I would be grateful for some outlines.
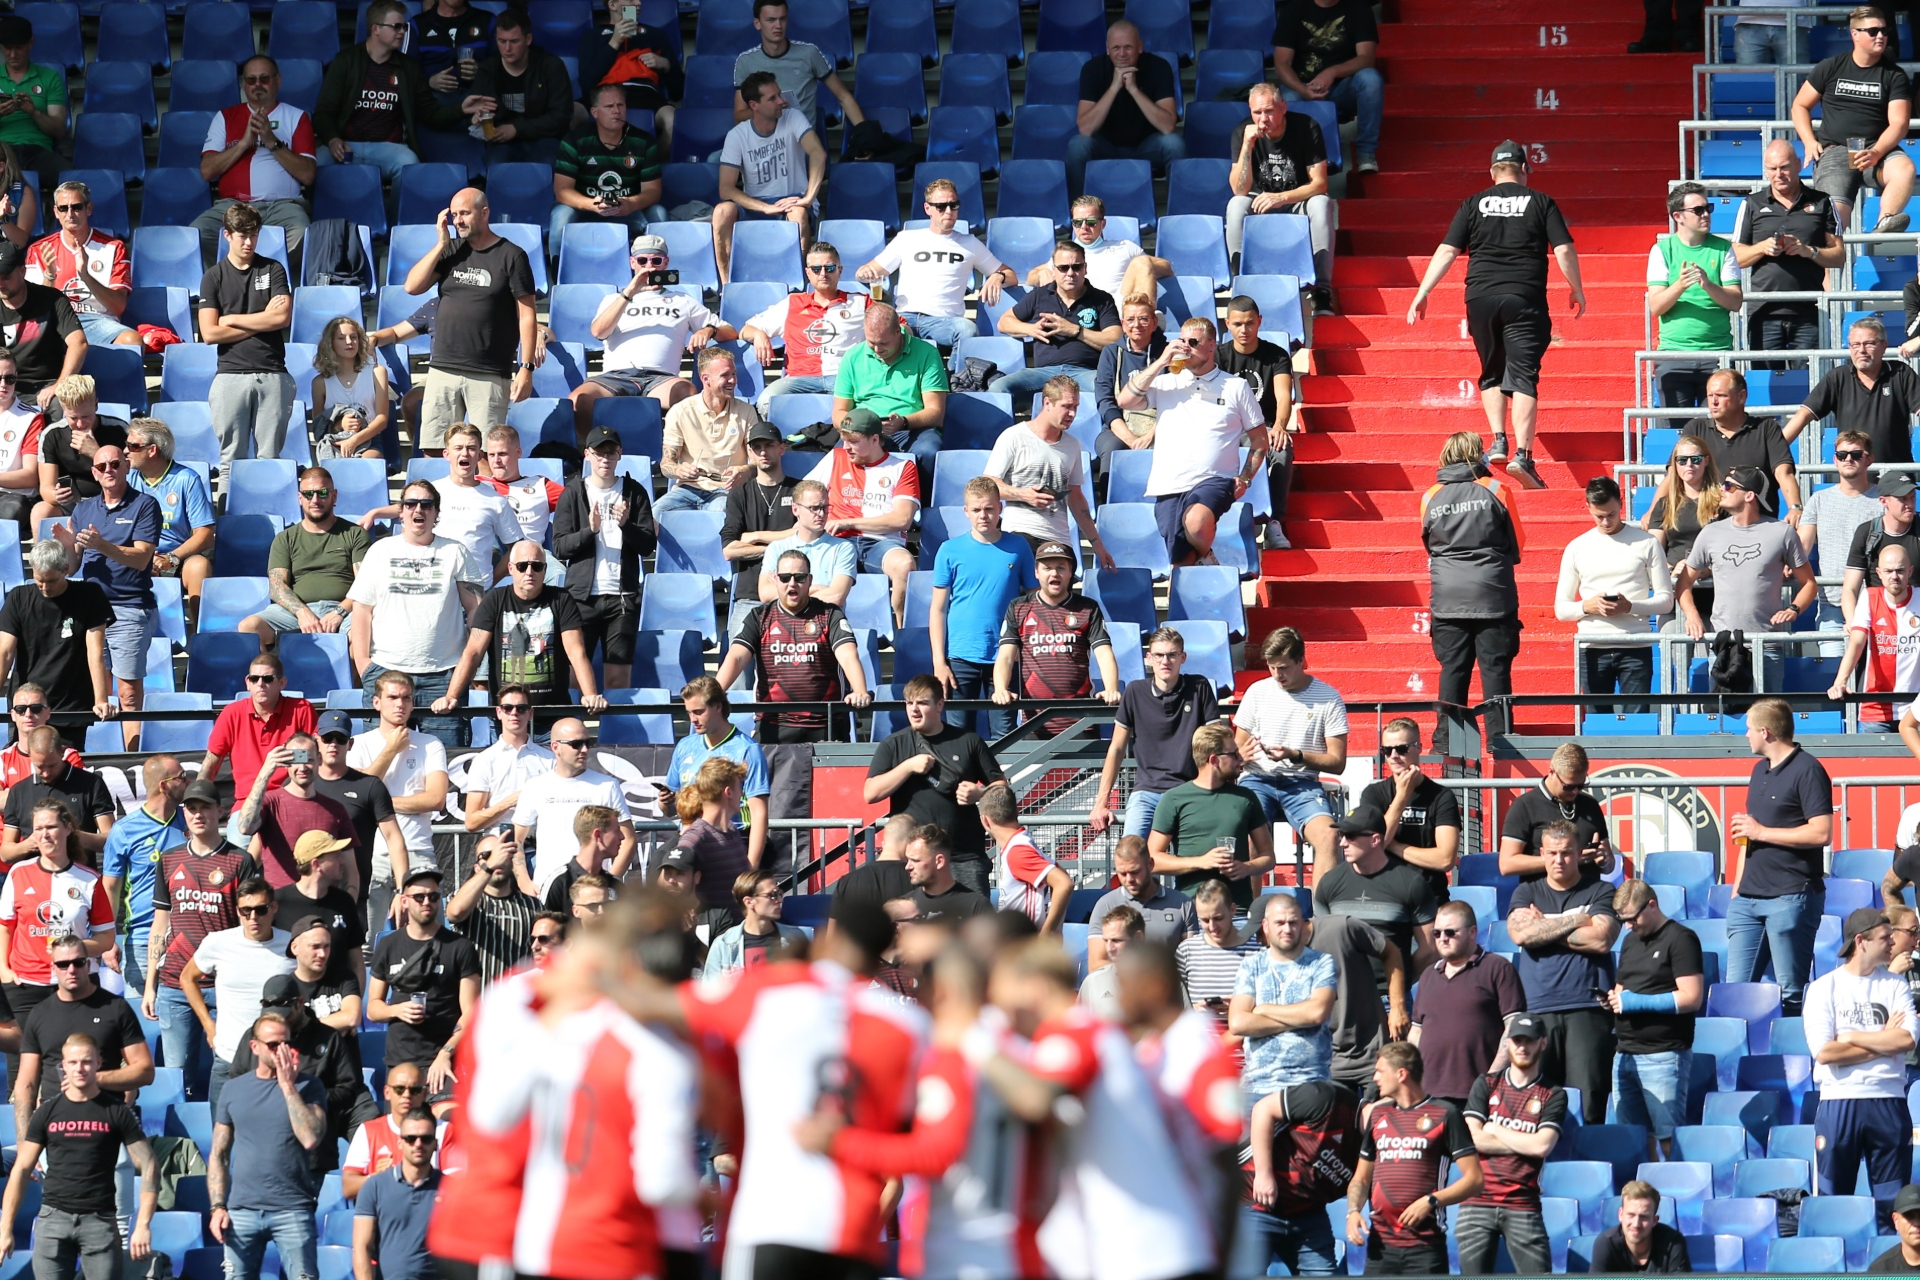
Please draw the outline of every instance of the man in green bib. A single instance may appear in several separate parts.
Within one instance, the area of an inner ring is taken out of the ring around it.
[[[1729,240],[1709,233],[1712,206],[1702,185],[1689,182],[1674,187],[1666,204],[1675,227],[1674,234],[1659,236],[1649,256],[1647,274],[1649,308],[1659,320],[1658,349],[1663,352],[1724,352],[1732,349],[1731,315],[1743,305],[1739,271]],[[1704,404],[1707,379],[1718,366],[1716,358],[1664,359],[1658,361],[1661,404],[1665,407],[1697,407]]]

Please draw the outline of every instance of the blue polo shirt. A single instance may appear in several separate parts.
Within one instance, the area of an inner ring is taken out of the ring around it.
[[[970,532],[941,544],[934,566],[933,587],[948,589],[947,656],[990,666],[997,658],[1000,629],[1010,603],[1020,593],[1038,588],[1032,549],[1024,538],[1004,531],[996,543],[981,542]]]
[[[130,491],[118,505],[109,505],[104,495],[81,499],[74,508],[70,525],[76,534],[87,527],[99,530],[108,540],[123,547],[139,541],[159,545],[163,522],[161,506],[152,495]],[[92,550],[81,553],[80,578],[99,584],[114,608],[153,610],[156,606],[150,571],[132,568]]]
[[[378,1272],[383,1280],[437,1280],[437,1271],[427,1249],[426,1236],[439,1192],[443,1174],[434,1168],[418,1187],[406,1181],[397,1165],[368,1177],[355,1200],[355,1217],[375,1220]]]
[[[709,748],[704,734],[692,734],[677,743],[671,756],[665,780],[667,786],[676,792],[693,780],[702,764],[710,757],[716,756],[743,764],[746,770],[743,797],[764,796],[770,793],[770,777],[764,753],[759,744],[736,727],[730,727],[730,733],[718,744]]]
[[[169,822],[161,824],[143,803],[114,824],[105,842],[102,859],[102,875],[108,877],[120,877],[125,880],[126,906],[125,924],[128,930],[143,938],[152,921],[154,884],[162,851],[185,844],[187,837],[182,814],[177,810]]]
[[[215,523],[215,514],[206,483],[197,471],[175,461],[157,482],[148,482],[138,469],[131,470],[130,483],[136,491],[152,495],[161,505],[163,525],[158,550],[169,553],[188,539],[196,528],[212,527]]]
[[[1776,767],[1763,756],[1752,770],[1745,809],[1754,821],[1764,826],[1788,830],[1803,825],[1812,818],[1833,814],[1832,786],[1829,775],[1819,761],[1798,747]],[[1824,859],[1820,847],[1786,846],[1754,839],[1747,850],[1737,894],[1745,898],[1774,898],[1824,890]]]

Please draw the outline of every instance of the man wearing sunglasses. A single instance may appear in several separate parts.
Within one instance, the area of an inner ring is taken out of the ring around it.
[[[1587,870],[1610,875],[1614,865],[1614,856],[1608,835],[1610,829],[1604,812],[1587,786],[1590,761],[1585,749],[1569,741],[1556,748],[1538,788],[1525,792],[1510,805],[1502,825],[1499,853],[1499,873],[1518,876],[1524,881],[1538,879],[1546,870],[1540,850],[1544,832],[1556,822],[1572,822]]]
[[[220,1095],[232,1070],[231,1064],[261,1010],[260,998],[269,979],[293,971],[295,964],[286,954],[290,932],[274,927],[277,906],[272,889],[264,879],[249,879],[238,884],[233,899],[240,925],[209,934],[200,942],[181,974],[180,988],[214,1051],[215,1059],[210,1077],[209,1094],[217,1113]]]
[[[519,685],[536,704],[566,704],[572,682],[580,687],[582,708],[596,713],[607,705],[597,690],[591,660],[584,641],[579,607],[566,590],[546,583],[548,560],[540,544],[524,540],[513,543],[507,554],[511,580],[486,592],[473,612],[466,648],[453,672],[446,693],[433,701],[432,710],[442,714],[465,703],[466,689],[478,670],[490,671],[494,686]]]
[[[352,163],[377,166],[387,182],[395,181],[406,167],[419,163],[416,146],[420,128],[449,131],[465,128],[465,120],[457,105],[440,103],[430,88],[420,63],[403,52],[409,31],[408,12],[403,0],[380,0],[365,11],[367,38],[362,44],[349,47],[327,65],[313,117],[317,166]]]
[[[363,1123],[379,1115],[361,1072],[357,1042],[319,1018],[316,1011],[336,1001],[343,989],[351,989],[358,1006],[359,977],[327,979],[324,972],[329,959],[326,926],[317,916],[295,920],[288,951],[297,960],[294,971],[268,979],[261,991],[261,1013],[284,1017],[289,1030],[288,1043],[297,1055],[297,1077],[317,1081],[326,1092],[326,1132],[322,1143],[312,1151],[311,1167],[316,1174],[332,1171],[338,1164],[338,1143],[347,1139]],[[253,1074],[257,1061],[251,1040],[242,1044],[232,1065],[231,1080]]]
[[[624,877],[638,847],[631,814],[622,785],[605,772],[588,767],[596,742],[581,719],[569,718],[555,722],[550,739],[555,758],[555,769],[526,782],[512,816],[515,844],[532,849],[534,876],[539,893],[544,893],[582,844],[584,838],[577,835],[576,817],[582,809],[593,805],[612,811],[620,835],[609,867],[616,876]]]
[[[241,798],[249,794],[268,754],[297,734],[313,734],[316,723],[316,712],[308,699],[283,697],[286,679],[284,666],[276,655],[263,652],[250,662],[246,679],[248,697],[228,703],[217,717],[198,776],[210,782],[216,781],[224,764],[231,758],[236,792]],[[269,787],[285,784],[286,773],[276,771],[268,782]]]
[[[1437,907],[1432,936],[1436,959],[1423,973],[1418,970],[1407,1040],[1419,1047],[1428,1064],[1427,1085],[1434,1096],[1463,1108],[1478,1079],[1505,1065],[1504,1029],[1526,1009],[1526,996],[1518,974],[1509,958],[1479,947],[1477,918],[1470,903],[1456,898]]]
[[[463,422],[450,425],[445,432],[445,457],[449,466],[448,476],[435,486],[441,502],[435,533],[465,545],[471,562],[488,584],[504,569],[506,550],[522,536],[518,518],[499,491],[482,477],[482,434],[480,428]],[[370,530],[377,521],[395,519],[404,513],[398,505],[372,509],[363,515],[358,523]]]
[[[30,730],[48,723],[51,711],[92,712],[103,719],[115,715],[105,630],[114,622],[114,612],[98,584],[69,579],[67,550],[50,538],[32,544],[26,559],[32,581],[9,591],[0,607],[0,679],[20,680],[13,697],[14,741],[0,755],[0,784],[10,788],[28,772],[22,743]],[[67,731],[78,744],[84,731],[73,725]]]
[[[401,927],[381,937],[368,961],[367,1018],[372,1022],[389,1024],[385,1060],[389,1069],[407,1061],[425,1068],[430,1097],[451,1084],[453,1056],[478,1004],[481,986],[481,969],[477,951],[468,940],[440,922],[442,874],[430,865],[411,872],[401,888],[402,914]]]
[[[25,744],[34,729],[47,725],[54,706],[42,685],[27,680],[15,687],[9,709],[13,730],[12,740],[0,753],[0,804],[4,804],[6,791],[31,776],[33,769]],[[84,758],[80,752],[69,746],[64,748],[64,763],[75,768],[84,768]],[[0,655],[8,651],[7,639],[13,634],[6,630],[5,608],[0,608]],[[0,678],[4,678],[5,666],[0,664]]]
[[[867,296],[842,289],[843,265],[836,246],[818,240],[806,250],[805,269],[809,290],[791,293],[752,317],[740,330],[740,338],[752,344],[763,369],[771,369],[776,340],[785,350],[781,377],[768,381],[756,405],[762,415],[769,415],[773,396],[794,393],[831,394],[840,363],[861,341]]]
[[[1611,1081],[1620,1123],[1644,1126],[1648,1130],[1648,1160],[1671,1159],[1675,1127],[1686,1123],[1696,1014],[1704,1011],[1705,985],[1701,943],[1692,929],[1664,915],[1651,885],[1638,879],[1625,881],[1614,894],[1613,909],[1630,932],[1621,949],[1614,983],[1605,1000],[1616,1017],[1617,1049]]]
[[[1832,197],[1837,226],[1847,227],[1853,205],[1862,186],[1883,192],[1876,232],[1899,232],[1909,225],[1903,211],[1915,183],[1915,165],[1900,148],[1912,116],[1912,84],[1898,63],[1898,36],[1886,10],[1865,4],[1848,12],[1851,48],[1819,63],[1801,85],[1791,106],[1792,119],[1813,170],[1812,186]],[[1811,114],[1816,105],[1823,111],[1817,127]]]
[[[1674,586],[1690,637],[1698,641],[1710,632],[1743,631],[1750,635],[1790,630],[1798,618],[1812,606],[1819,590],[1801,543],[1787,522],[1763,520],[1760,503],[1768,481],[1756,467],[1735,467],[1722,482],[1721,508],[1730,517],[1703,527]],[[1765,645],[1762,672],[1755,672],[1752,692],[1781,690],[1786,652],[1784,645]],[[1714,580],[1714,594],[1711,619],[1702,619],[1691,593],[1693,583],[1707,576]],[[1790,580],[1796,587],[1790,604],[1781,606],[1781,584]]]
[[[843,698],[849,706],[864,707],[871,699],[855,639],[839,606],[812,597],[813,568],[804,547],[779,552],[772,575],[779,583],[778,594],[749,615],[735,635],[717,678],[727,688],[751,662],[763,700],[805,702]],[[820,742],[837,737],[835,726],[844,731],[846,721],[821,709],[761,713],[759,738],[764,743]]]
[[[53,190],[52,205],[60,230],[32,244],[26,253],[28,282],[58,289],[69,299],[89,344],[142,345],[137,329],[121,322],[131,290],[130,256],[126,242],[93,229],[90,221],[93,205],[87,183],[67,180]]]
[[[1156,292],[1155,282],[1175,275],[1172,266],[1164,259],[1147,255],[1137,242],[1123,238],[1108,239],[1105,234],[1107,222],[1105,201],[1096,194],[1084,193],[1071,202],[1071,237],[1086,253],[1088,283],[1120,300],[1138,293],[1152,298]],[[1025,278],[1028,288],[1052,284],[1055,275],[1049,263],[1034,266]]]
[[[31,1111],[59,1092],[62,1082],[58,1066],[64,1044],[76,1033],[92,1037],[99,1055],[99,1085],[117,1098],[129,1096],[154,1079],[154,1061],[134,1010],[125,998],[103,991],[91,970],[85,942],[70,935],[52,938],[48,944],[53,976],[52,996],[37,1003],[20,1025],[20,1070],[12,1090],[16,1118]]]
[[[410,1110],[426,1105],[427,1092],[423,1069],[409,1062],[398,1064],[388,1071],[382,1092],[387,1114],[367,1120],[355,1131],[340,1169],[343,1193],[348,1200],[355,1200],[363,1184],[371,1178],[392,1168],[402,1160],[401,1120]],[[445,1132],[442,1123],[436,1131]],[[437,1150],[434,1157],[437,1166]]]
[[[205,256],[212,257],[217,237],[230,209],[244,205],[253,208],[265,224],[284,227],[288,254],[298,256],[311,215],[302,188],[313,183],[317,169],[313,121],[305,110],[280,100],[281,72],[275,59],[263,53],[246,60],[238,72],[243,101],[216,114],[209,125],[200,160],[201,177],[217,185],[215,203],[192,222],[201,233]]]
[[[527,687],[513,682],[499,687],[493,708],[498,722],[496,742],[467,763],[463,800],[465,828],[472,833],[509,830],[510,818],[526,783],[553,770],[554,753],[532,739],[534,700]]]
[[[352,614],[347,598],[358,568],[372,543],[369,533],[359,525],[334,513],[338,490],[330,472],[317,465],[302,469],[296,485],[300,519],[276,534],[267,555],[270,606],[241,620],[236,629],[259,636],[263,652],[274,649],[279,634],[290,632],[337,634]]]
[[[544,904],[528,890],[533,884],[523,851],[513,842],[510,830],[484,837],[476,843],[474,869],[446,904],[446,923],[472,942],[480,959],[483,986],[489,985],[522,963],[530,955],[532,927]]]
[[[837,607],[844,606],[857,574],[856,551],[853,540],[829,536],[824,530],[829,506],[827,488],[817,480],[809,479],[798,482],[793,489],[792,526],[787,535],[767,545],[756,584],[755,598],[763,602],[781,599],[784,594],[783,583],[776,567],[787,553],[797,552],[806,558],[810,576],[807,583],[807,597]]]
[[[1874,460],[1870,441],[1858,431],[1840,431],[1834,445],[1835,482],[1809,495],[1796,525],[1800,541],[1811,559],[1817,551],[1822,566],[1845,565],[1855,535],[1862,526],[1877,522],[1883,512],[1871,467]],[[1826,631],[1844,629],[1849,617],[1842,585],[1821,585],[1816,629]],[[1844,645],[1823,643],[1820,650],[1823,658],[1840,656]]]
[[[1710,233],[1713,206],[1702,185],[1690,182],[1674,187],[1666,203],[1674,233],[1658,237],[1647,262],[1648,310],[1660,319],[1658,347],[1663,352],[1722,352],[1732,349],[1731,316],[1743,305],[1739,267],[1730,241]],[[1706,379],[1718,365],[1713,359],[1672,359],[1658,361],[1662,405],[1693,408],[1704,403]]]
[[[1388,722],[1380,732],[1380,756],[1385,769],[1382,777],[1362,790],[1356,804],[1377,808],[1385,815],[1388,853],[1422,869],[1438,904],[1448,902],[1448,876],[1459,860],[1462,826],[1459,802],[1455,792],[1425,775],[1421,768],[1421,731],[1411,718],[1400,717]]]
[[[432,1280],[438,1273],[426,1245],[427,1230],[438,1199],[442,1175],[437,1166],[439,1140],[437,1123],[431,1110],[415,1105],[398,1123],[399,1163],[365,1182],[355,1208],[353,1247],[356,1275],[378,1275],[389,1280]]]
[[[1070,377],[1085,394],[1092,395],[1100,351],[1121,338],[1120,318],[1114,296],[1087,284],[1087,256],[1082,246],[1070,240],[1055,247],[1051,256],[1054,278],[1051,284],[1031,290],[999,318],[999,333],[1021,339],[1030,345],[1031,367],[1004,371],[988,385],[992,391],[1010,393],[1018,405],[1056,377]]]
[[[857,279],[872,285],[897,272],[894,303],[911,334],[947,349],[976,332],[965,316],[965,297],[973,272],[981,273],[980,302],[989,306],[998,302],[1002,288],[1019,284],[1014,270],[1004,264],[974,235],[956,230],[961,206],[958,188],[948,179],[929,181],[923,193],[923,207],[929,223],[925,228],[901,230],[876,257],[856,270]]]
[[[92,470],[102,489],[99,496],[78,501],[69,526],[54,526],[54,537],[68,552],[70,569],[77,567],[82,578],[100,584],[116,617],[106,630],[105,636],[120,709],[137,711],[143,706],[147,656],[158,618],[151,568],[165,518],[155,497],[135,491],[128,483],[128,459],[124,446],[102,444],[95,453]],[[140,723],[126,720],[123,725],[124,740],[130,751],[139,740]]]
[[[660,236],[642,233],[633,239],[629,250],[633,277],[621,291],[604,299],[589,325],[590,334],[607,344],[601,372],[587,379],[571,393],[577,438],[584,443],[592,428],[594,402],[605,397],[651,396],[664,412],[696,392],[694,384],[680,374],[683,352],[699,351],[712,342],[732,340],[737,333],[706,308],[697,289],[670,289],[662,282],[671,262],[667,242]]]

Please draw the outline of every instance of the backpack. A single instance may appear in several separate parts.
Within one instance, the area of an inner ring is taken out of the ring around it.
[[[1716,632],[1711,640],[1710,689],[1716,693],[1750,693],[1754,691],[1754,676],[1751,653],[1743,630]],[[1748,701],[1730,701],[1725,704],[1726,714],[1743,715],[1752,704]]]
[[[344,219],[328,218],[313,222],[307,230],[304,243],[305,283],[309,285],[352,285],[365,291],[372,287],[372,270],[363,248],[359,226]]]

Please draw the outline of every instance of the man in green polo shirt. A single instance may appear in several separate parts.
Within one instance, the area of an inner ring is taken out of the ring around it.
[[[1739,271],[1729,240],[1709,234],[1712,207],[1704,187],[1697,183],[1682,183],[1669,194],[1668,209],[1676,230],[1673,235],[1659,237],[1649,257],[1647,275],[1649,309],[1659,320],[1658,350],[1681,352],[1724,352],[1732,349],[1731,315],[1743,305]],[[1662,404],[1668,407],[1697,407],[1704,404],[1707,379],[1718,366],[1717,359],[1659,360]]]
[[[849,351],[840,364],[834,388],[833,423],[838,428],[855,406],[871,410],[883,420],[884,436],[891,450],[907,452],[914,458],[925,494],[930,496],[935,460],[940,450],[949,386],[947,373],[935,345],[904,331],[895,307],[884,303],[868,305],[864,320],[864,342]]]
[[[41,191],[53,192],[63,166],[56,145],[68,136],[69,100],[64,69],[31,62],[34,31],[29,19],[9,14],[0,16],[0,57],[4,62],[4,71],[0,73],[0,140],[13,146],[21,167],[38,172]]]
[[[593,91],[591,112],[594,128],[563,141],[554,164],[553,190],[556,201],[550,221],[550,244],[560,244],[565,227],[574,222],[612,222],[625,225],[632,236],[642,234],[652,218],[665,218],[658,206],[662,190],[661,154],[651,135],[629,126],[625,86],[614,83],[600,85]]]
[[[1155,874],[1175,874],[1175,888],[1191,896],[1206,879],[1225,880],[1235,905],[1243,910],[1252,904],[1255,884],[1274,864],[1272,832],[1257,796],[1237,783],[1242,764],[1232,728],[1218,722],[1202,725],[1192,736],[1192,755],[1198,771],[1196,779],[1165,792],[1154,811],[1148,846]]]

